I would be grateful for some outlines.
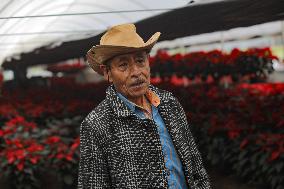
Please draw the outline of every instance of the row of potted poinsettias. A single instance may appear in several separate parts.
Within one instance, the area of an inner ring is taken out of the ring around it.
[[[223,77],[228,76],[230,77],[232,81],[237,82],[245,78],[251,82],[264,81],[267,77],[269,73],[273,72],[272,61],[277,59],[277,57],[273,55],[269,48],[264,48],[260,49],[255,48],[244,51],[238,49],[234,49],[229,53],[225,53],[221,51],[217,50],[206,52],[201,51],[199,52],[193,52],[185,54],[176,54],[171,56],[165,51],[159,51],[153,58],[152,56],[150,60],[153,76],[159,76],[163,78],[169,77],[173,75],[180,77],[184,76],[192,80],[200,78],[205,82],[210,76],[215,81],[219,82]]]
[[[193,52],[185,54],[180,54],[170,55],[165,51],[160,51],[154,56],[149,59],[153,77],[159,76],[163,79],[174,75],[178,77],[187,77],[190,81],[200,77],[202,81],[206,81],[210,78],[213,78],[213,81],[218,82],[224,77],[229,77],[234,83],[244,79],[251,82],[265,81],[269,73],[273,72],[272,61],[277,59],[277,57],[273,55],[271,49],[267,48],[253,48],[243,51],[236,49],[232,50],[230,53],[226,53],[219,50],[214,50],[207,52],[200,51],[198,52]],[[47,66],[47,70],[56,73],[77,73],[87,67],[85,63],[79,62],[71,64],[69,63],[60,63]]]
[[[159,87],[173,92],[180,100],[185,110],[202,154],[211,164],[225,167],[232,173],[237,174],[251,182],[265,182],[272,188],[279,189],[283,184],[283,177],[281,173],[284,168],[283,164],[284,152],[283,144],[284,134],[283,130],[284,124],[284,99],[284,84],[242,84],[226,89],[216,85],[191,85],[187,87],[180,87],[167,83],[160,83]],[[62,84],[51,87],[30,88],[22,89],[20,94],[17,89],[13,90],[4,90],[0,102],[0,154],[2,174],[10,177],[14,185],[19,188],[31,185],[36,188],[40,185],[38,174],[42,169],[52,169],[57,171],[61,180],[66,186],[75,188],[79,155],[79,125],[85,115],[98,103],[104,98],[106,84],[66,85]]]

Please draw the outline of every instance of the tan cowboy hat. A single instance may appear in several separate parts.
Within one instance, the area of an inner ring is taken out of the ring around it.
[[[108,60],[118,55],[125,54],[142,50],[146,50],[150,52],[152,48],[155,44],[160,36],[160,32],[156,32],[145,44],[143,40],[136,32],[136,28],[134,24],[123,24],[112,27],[102,36],[100,41],[100,45],[93,46],[87,53],[87,60],[91,68],[99,74],[103,75],[103,71],[99,66],[103,64]]]

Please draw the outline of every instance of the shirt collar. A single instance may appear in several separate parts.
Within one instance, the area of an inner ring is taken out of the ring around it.
[[[146,95],[147,99],[151,104],[152,105],[156,107],[158,107],[160,103],[160,99],[158,95],[153,92],[152,90],[148,89],[145,95]],[[143,107],[137,105],[129,100],[124,96],[121,93],[117,92],[117,94],[126,104],[132,111],[135,111],[135,108],[138,107],[144,109]]]

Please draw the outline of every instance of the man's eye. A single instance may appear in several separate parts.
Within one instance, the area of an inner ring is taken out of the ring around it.
[[[120,67],[126,67],[127,65],[127,63],[123,63],[118,66]]]
[[[142,58],[138,59],[135,61],[138,63],[143,63],[144,61],[144,59]]]

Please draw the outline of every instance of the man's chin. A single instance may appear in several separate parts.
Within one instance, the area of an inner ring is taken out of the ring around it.
[[[144,86],[145,87],[141,87],[137,88],[135,87],[130,90],[130,95],[135,98],[141,97],[141,96],[145,95],[148,89],[148,87]]]

